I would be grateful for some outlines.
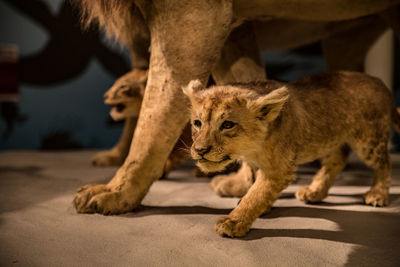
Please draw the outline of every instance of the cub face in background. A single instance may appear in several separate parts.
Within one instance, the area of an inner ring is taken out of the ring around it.
[[[388,205],[391,174],[390,156],[387,147],[391,127],[400,132],[400,118],[389,91],[380,80],[362,73],[341,71],[308,76],[289,83],[272,81],[211,87],[206,89],[197,81],[193,81],[182,90],[189,97],[192,107],[192,118],[193,144],[191,148],[191,156],[198,161],[198,166],[205,171],[218,171],[234,160],[241,159],[257,170],[254,183],[238,205],[229,215],[218,220],[215,229],[220,235],[234,237],[246,235],[254,220],[270,208],[279,195],[295,178],[297,165],[322,158],[322,168],[318,171],[310,185],[299,189],[296,194],[297,198],[306,202],[318,202],[325,198],[337,174],[344,168],[350,148],[375,172],[372,188],[364,195],[365,203],[375,206]]]
[[[147,80],[148,71],[136,68],[117,79],[113,85],[104,95],[104,102],[111,107],[110,114],[113,119],[117,121],[121,120],[125,120],[123,132],[117,144],[113,147],[111,149],[99,152],[92,158],[92,164],[99,167],[112,166],[120,166],[124,161],[128,153],[134,131],[136,127],[137,118],[139,114]]]
[[[113,119],[117,121],[125,119],[131,117],[138,117],[141,105],[143,98],[148,75],[148,71],[136,68],[122,76],[116,80],[112,87],[106,92],[104,96],[104,100],[105,104],[111,107],[110,115]]]
[[[128,154],[133,134],[136,127],[136,123],[140,110],[145,91],[148,75],[148,71],[144,69],[134,68],[129,72],[117,79],[111,88],[104,94],[104,102],[111,107],[110,115],[115,121],[125,120],[125,124],[123,132],[117,144],[111,149],[97,153],[92,160],[92,164],[96,166],[120,166],[124,161]],[[170,172],[179,166],[182,162],[188,158],[188,154],[186,150],[186,144],[191,144],[190,131],[190,126],[186,126],[181,136],[175,145],[166,162],[164,168],[163,177],[167,177]]]

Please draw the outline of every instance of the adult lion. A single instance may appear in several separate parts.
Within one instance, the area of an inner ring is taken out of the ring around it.
[[[264,51],[290,49],[313,42],[320,41],[322,45],[327,67],[329,71],[342,70],[363,71],[366,54],[370,47],[383,32],[387,29],[387,25],[383,22],[379,16],[374,15],[366,17],[337,22],[326,22],[283,20],[278,19],[259,22],[250,22],[243,24],[234,30],[226,41],[219,60],[211,74],[217,84],[222,84],[264,79],[264,69],[257,53],[258,49]],[[145,28],[143,34],[138,39],[147,40],[138,46],[133,42],[126,44],[134,56],[133,69],[116,80],[114,84],[104,95],[105,103],[111,107],[110,115],[116,120],[126,119],[123,132],[120,139],[113,148],[97,153],[92,160],[93,166],[121,166],[128,154],[147,80],[147,73],[149,53],[147,49],[150,45],[149,38],[143,38],[147,33]],[[173,165],[169,159],[166,166],[177,167],[189,154],[182,153],[183,149],[174,149],[170,154],[176,156],[177,151],[181,155],[175,158]],[[185,135],[179,139],[188,146],[192,143]],[[355,41],[354,35],[358,37]],[[253,61],[259,64],[252,64]]]
[[[261,20],[269,18],[321,21],[333,21],[348,20],[372,14],[380,13],[393,28],[396,34],[400,34],[399,0],[366,1],[362,0],[349,1],[345,0],[316,1],[276,0],[235,0],[207,0],[203,1],[189,0],[86,0],[81,3],[88,8],[89,19],[97,16],[102,24],[111,31],[119,34],[122,41],[132,42],[130,34],[136,34],[134,25],[145,24],[150,32],[151,42],[149,76],[137,126],[127,158],[112,180],[107,185],[95,184],[87,185],[79,189],[74,200],[75,206],[78,212],[114,214],[130,211],[139,205],[152,183],[162,175],[164,163],[189,118],[188,102],[179,88],[193,79],[199,79],[204,82],[214,68],[229,34],[246,20]],[[247,61],[253,63],[251,56]]]

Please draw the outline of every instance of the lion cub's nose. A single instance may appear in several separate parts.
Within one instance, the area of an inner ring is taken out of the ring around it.
[[[211,146],[210,146],[206,148],[202,147],[201,148],[197,147],[194,148],[195,152],[201,156],[203,156],[208,153],[211,149]]]

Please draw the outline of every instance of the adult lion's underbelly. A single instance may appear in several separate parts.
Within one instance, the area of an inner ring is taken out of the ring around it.
[[[270,17],[275,18],[320,21],[335,21],[352,19],[372,14],[378,13],[390,7],[400,3],[400,0],[234,0],[233,5],[234,13],[237,17],[241,17],[249,19],[261,19]]]

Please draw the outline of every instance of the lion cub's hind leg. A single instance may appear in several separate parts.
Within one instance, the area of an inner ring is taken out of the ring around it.
[[[371,188],[364,196],[364,200],[367,205],[378,206],[384,206],[389,204],[389,191],[391,176],[391,164],[390,157],[387,145],[389,144],[387,138],[383,138],[383,140],[370,140],[358,143],[354,148],[355,151],[361,159],[365,162],[367,166],[371,167],[374,171],[373,184]]]
[[[321,164],[322,166],[321,168],[313,178],[312,184],[302,187],[296,192],[296,198],[305,202],[313,203],[322,201],[327,195],[330,188],[334,182],[337,175],[345,166],[350,150],[350,148],[346,145],[337,148],[325,157],[323,159]]]

